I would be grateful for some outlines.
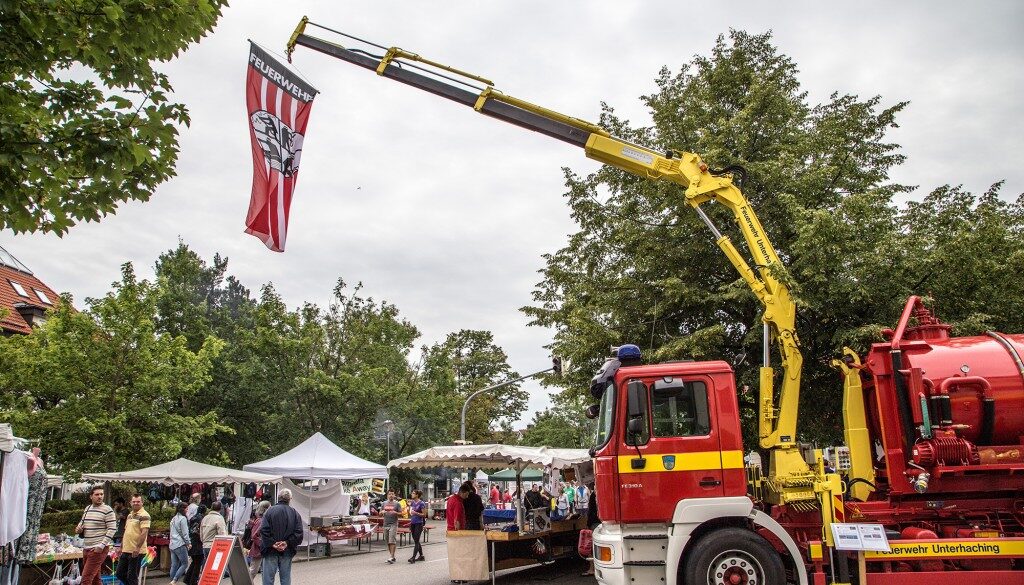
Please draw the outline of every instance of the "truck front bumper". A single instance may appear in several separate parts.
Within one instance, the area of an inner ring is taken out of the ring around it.
[[[597,582],[602,585],[626,585],[626,581],[623,568],[622,543],[622,535],[618,525],[612,525],[602,524],[593,530],[594,557],[595,575]],[[603,549],[610,551],[610,559],[605,561],[599,559],[609,557],[601,555]]]

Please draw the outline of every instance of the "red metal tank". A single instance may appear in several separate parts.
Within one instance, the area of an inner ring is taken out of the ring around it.
[[[1024,356],[1024,335],[993,334],[985,336],[921,340],[917,343],[909,334],[903,344],[903,364],[906,369],[920,368],[929,399],[948,395],[951,425],[968,425],[958,428],[957,435],[978,445],[1017,445],[1024,434],[1024,373],[1020,369],[1011,348],[1020,356]],[[983,437],[985,399],[990,400],[994,411],[992,429],[989,437]],[[939,404],[931,399],[929,404]],[[934,421],[937,413],[931,413]]]
[[[1023,486],[1019,473],[1024,467],[1024,335],[992,332],[972,337],[949,337],[950,326],[942,323],[925,308],[918,297],[910,297],[896,329],[882,332],[891,341],[873,345],[865,361],[865,382],[869,433],[881,443],[885,470],[879,480],[888,483],[890,495],[1011,491]]]
[[[884,332],[892,338],[889,343],[874,344],[867,361],[877,389],[894,393],[896,405],[900,407],[899,384],[904,383],[910,408],[917,419],[921,418],[920,395],[926,396],[930,417],[935,425],[954,427],[958,436],[977,445],[1019,445],[1024,434],[1024,335],[991,332],[985,335],[969,337],[949,337],[949,325],[942,323],[924,308],[917,297],[911,297],[896,330]],[[991,429],[986,428],[985,409],[994,411],[989,414]],[[893,376],[895,368],[903,373],[899,381]],[[909,326],[910,317],[916,318],[917,325]]]

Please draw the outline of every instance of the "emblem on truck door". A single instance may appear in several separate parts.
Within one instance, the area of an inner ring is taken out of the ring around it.
[[[666,470],[672,470],[675,465],[675,455],[664,455],[662,457],[663,465]]]

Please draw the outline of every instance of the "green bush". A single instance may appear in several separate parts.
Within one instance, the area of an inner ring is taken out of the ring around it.
[[[56,512],[74,510],[82,511],[86,504],[80,504],[73,500],[50,500],[44,503],[44,512]]]
[[[53,534],[72,534],[80,519],[85,506],[78,507],[77,503],[71,502],[75,507],[69,510],[55,511],[46,510],[41,518],[40,532],[47,532]],[[157,505],[147,504],[146,508],[151,517],[151,532],[167,531],[169,529],[170,521],[174,514],[174,509],[159,502]],[[68,504],[57,504],[62,507]],[[47,502],[48,507],[51,502]]]
[[[84,506],[80,509],[52,512],[44,512],[41,517],[40,532],[44,533],[59,534],[63,533],[72,535],[81,517]]]

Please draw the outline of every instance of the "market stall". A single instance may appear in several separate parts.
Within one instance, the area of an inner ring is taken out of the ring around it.
[[[384,479],[388,476],[387,467],[360,458],[339,447],[318,431],[296,447],[273,458],[243,466],[243,470],[271,474],[284,478],[281,485],[292,490],[292,505],[303,519],[306,529],[303,543],[309,555],[311,545],[321,544],[321,538],[336,536],[338,541],[353,541],[360,546],[364,538],[349,516],[351,490],[346,487],[345,482],[372,479]]]
[[[244,485],[269,485],[282,481],[279,475],[250,472],[201,463],[184,458],[179,458],[172,461],[135,470],[104,473],[91,473],[82,475],[85,480],[109,482],[128,482],[147,485],[146,489],[141,490],[151,502],[163,500],[173,501],[175,497],[187,502],[192,493],[204,493],[204,499],[214,499],[218,493],[227,501],[234,502],[230,510],[225,510],[226,518],[233,533],[241,534],[250,516],[254,497],[245,497]],[[151,532],[147,544],[156,548],[158,555],[156,566],[166,569],[170,566],[169,537],[166,533]]]
[[[490,579],[493,584],[496,571],[541,563],[574,553],[580,529],[585,527],[585,518],[571,518],[558,522],[545,522],[540,526],[526,520],[522,512],[522,473],[528,469],[539,469],[549,472],[587,463],[591,460],[586,450],[561,449],[486,444],[472,445],[438,446],[389,462],[388,468],[425,469],[443,467],[497,469],[508,467],[514,470],[518,497],[515,503],[516,513],[514,518],[487,524],[484,531],[450,531],[447,539],[450,579]]]

